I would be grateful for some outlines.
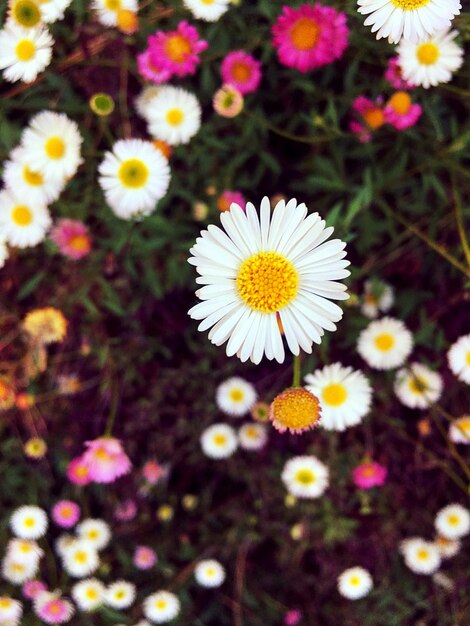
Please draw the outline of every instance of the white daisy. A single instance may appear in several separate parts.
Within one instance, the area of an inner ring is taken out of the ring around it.
[[[470,416],[464,416],[455,420],[450,424],[449,431],[449,436],[451,440],[455,443],[464,444],[470,444]]]
[[[78,540],[74,535],[66,533],[62,533],[58,538],[55,543],[55,548],[56,552],[59,556],[63,557],[65,550]]]
[[[149,596],[144,600],[143,607],[143,611],[146,618],[156,623],[165,623],[174,619],[180,613],[180,602],[176,595],[170,592],[161,590]]]
[[[215,22],[228,10],[231,0],[183,0],[186,7],[193,13],[194,17],[210,22]]]
[[[418,44],[407,41],[402,41],[397,49],[400,67],[404,78],[409,81],[426,88],[449,82],[452,78],[452,74],[460,68],[463,62],[463,49],[453,41],[458,34],[457,30],[449,32],[446,30]]]
[[[424,365],[417,363],[412,363],[409,367],[399,370],[396,375],[394,386],[395,393],[401,402],[407,407],[425,409],[438,400],[442,394],[443,384],[442,378],[438,373],[434,372]]]
[[[136,596],[136,590],[135,585],[123,580],[119,580],[108,586],[105,596],[105,603],[109,606],[118,609],[126,608],[132,605]]]
[[[375,319],[378,315],[379,312],[387,312],[393,304],[394,300],[394,293],[392,287],[383,281],[374,280],[370,280],[365,282],[361,311],[364,315],[370,319]]]
[[[28,563],[16,561],[6,555],[2,563],[2,577],[9,582],[16,585],[21,585],[27,581],[33,579],[37,573],[39,565],[39,561],[32,562]]]
[[[98,554],[95,548],[91,545],[89,541],[85,539],[79,539],[64,547],[62,553],[63,567],[69,575],[78,578],[82,578],[88,576],[97,570],[100,563]]]
[[[230,457],[235,452],[238,444],[236,434],[233,428],[227,424],[221,423],[216,423],[204,430],[200,438],[201,447],[205,455],[214,459],[221,459]]]
[[[233,202],[230,210],[221,213],[220,217],[224,230],[212,225],[202,232],[191,252],[193,256],[189,260],[201,276],[195,281],[204,286],[195,293],[202,301],[188,312],[193,319],[202,320],[198,328],[201,332],[212,327],[208,338],[217,346],[228,341],[226,351],[228,357],[237,354],[242,361],[249,359],[258,364],[264,355],[281,363],[284,359],[283,334],[291,352],[297,355],[302,350],[311,354],[313,342],[320,343],[325,329],[333,331],[342,316],[342,309],[331,301],[347,299],[346,286],[336,281],[349,275],[344,249],[346,244],[338,239],[325,242],[333,231],[332,227],[325,228],[325,223],[316,212],[308,216],[305,204],[297,205],[297,200],[279,201],[271,214],[269,198],[263,198],[259,217],[253,204],[247,203],[245,212]]]
[[[372,33],[377,32],[376,39],[387,37],[391,43],[397,43],[402,39],[415,42],[423,39],[428,35],[432,35],[450,26],[452,19],[460,13],[461,5],[459,0],[358,0],[358,12],[364,15],[368,15],[364,23],[367,26],[372,26]]]
[[[259,450],[265,446],[268,438],[267,429],[265,425],[257,423],[246,423],[238,430],[238,437],[241,449],[253,451],[254,450]]]
[[[37,565],[40,559],[44,554],[44,552],[36,542],[32,540],[17,539],[13,539],[8,542],[6,553],[7,557],[18,563],[23,563],[27,565],[32,564]]]
[[[400,548],[406,564],[413,572],[421,574],[432,574],[439,569],[441,562],[441,557],[438,549],[435,544],[420,538],[412,538],[401,541]]]
[[[438,549],[441,557],[443,559],[451,558],[456,555],[460,551],[461,547],[461,542],[458,540],[451,540],[444,537],[438,535],[435,539],[434,543]]]
[[[26,83],[34,81],[39,73],[43,71],[50,63],[52,55],[52,47],[54,42],[47,28],[40,26],[28,29],[22,27],[10,21],[0,32],[0,68],[6,81],[15,82],[20,80]]]
[[[360,334],[358,340],[357,349],[361,357],[367,362],[370,367],[381,370],[386,370],[393,369],[402,365],[411,352],[413,344],[413,338],[411,333],[400,320],[388,317],[385,317],[379,320],[371,322]]]
[[[148,128],[149,132],[154,138],[162,140],[171,145],[187,144],[198,131],[201,124],[201,108],[198,100],[195,95],[183,89],[167,85],[161,87],[156,97],[152,99],[152,106],[148,108],[147,114]]]
[[[47,516],[44,510],[34,505],[28,505],[20,507],[14,511],[10,519],[10,526],[14,535],[22,539],[31,539],[35,540],[44,536],[47,530],[48,524]]]
[[[435,519],[435,527],[438,533],[445,538],[451,540],[459,539],[466,535],[470,532],[470,514],[469,510],[459,504],[452,504],[445,507],[438,512]]]
[[[0,596],[0,624],[4,624],[8,626],[17,626],[20,622],[22,616],[23,610],[22,604],[18,601],[6,596]]]
[[[137,111],[139,115],[147,121],[148,119],[149,112],[153,106],[154,100],[160,91],[162,87],[155,85],[149,85],[144,87],[140,93],[135,100],[134,104]]]
[[[345,367],[338,363],[334,363],[305,376],[306,389],[319,399],[322,410],[320,425],[329,430],[343,431],[348,427],[360,423],[369,410],[371,405],[372,390],[369,381],[361,372],[350,367]]]
[[[233,377],[228,379],[218,386],[216,393],[216,402],[219,409],[229,415],[236,417],[241,417],[249,411],[255,403],[257,398],[257,394],[253,385],[239,377]]]
[[[447,354],[449,366],[452,371],[458,379],[470,385],[470,334],[460,337],[450,348]]]
[[[9,257],[9,252],[5,239],[3,235],[0,235],[0,269],[4,266],[6,261]]]
[[[100,550],[107,546],[111,538],[111,531],[109,525],[101,519],[95,519],[89,518],[84,520],[76,526],[76,531],[79,538],[87,540],[91,546],[98,550]]]
[[[362,567],[356,566],[343,571],[337,579],[338,590],[341,595],[351,600],[356,600],[365,597],[370,592],[373,587],[373,581],[369,572]]]
[[[194,575],[198,584],[204,587],[213,588],[221,586],[225,579],[225,570],[221,564],[216,560],[210,559],[201,561],[197,564],[194,570]]]
[[[47,23],[52,23],[56,21],[60,20],[64,17],[64,13],[67,8],[71,4],[72,0],[40,0],[39,4],[41,12],[42,20]]]
[[[62,113],[57,113],[50,111],[43,111],[32,118],[29,126],[24,132],[22,138],[22,145],[28,153],[31,168],[42,173],[49,178],[68,178],[73,177],[82,161],[80,153],[81,145],[83,140],[77,124]]]
[[[10,245],[22,248],[36,245],[44,239],[48,230],[52,223],[49,212],[45,205],[37,203],[27,203],[9,191],[2,191],[0,194],[0,238],[6,240]]]
[[[76,583],[71,590],[71,594],[79,609],[86,612],[95,610],[103,604],[106,590],[105,585],[99,580],[95,578],[89,578]]]
[[[328,486],[329,482],[329,471],[327,467],[314,456],[298,456],[288,460],[283,469],[281,477],[289,493],[299,498],[316,498],[322,495]]]
[[[170,171],[168,163],[159,150],[150,142],[137,139],[118,140],[114,145],[112,152],[107,152],[99,168],[99,183],[104,191],[107,202],[117,216],[123,219],[129,219],[139,214],[148,215],[155,210],[157,201],[166,194],[170,179]]]
[[[137,14],[138,8],[138,0],[93,0],[91,6],[97,13],[98,19],[100,23],[106,26],[117,26],[118,22],[118,13],[122,10],[127,10]]]

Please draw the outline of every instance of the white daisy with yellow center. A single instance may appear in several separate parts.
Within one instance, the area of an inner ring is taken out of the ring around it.
[[[96,550],[101,550],[107,546],[111,538],[111,531],[109,525],[104,520],[98,519],[87,518],[77,525],[76,530],[78,537],[82,539],[86,539]]]
[[[165,623],[173,620],[180,612],[181,605],[177,596],[171,592],[160,590],[146,598],[143,603],[143,611],[146,618],[155,623]]]
[[[288,460],[283,469],[281,477],[283,482],[290,494],[299,498],[303,498],[308,499],[320,497],[329,485],[329,470],[320,460],[313,456],[298,456]]]
[[[429,575],[435,573],[439,568],[441,564],[441,558],[439,550],[436,545],[421,538],[410,538],[401,542],[400,549],[406,565],[415,573]]]
[[[463,416],[455,420],[450,424],[449,429],[449,437],[454,443],[465,444],[467,445],[470,444],[470,415],[466,416]]]
[[[9,0],[8,5],[9,5],[8,20],[11,23],[29,29],[40,26],[43,21],[41,9],[39,4],[39,0]]]
[[[152,106],[147,110],[148,132],[156,139],[162,140],[171,145],[187,144],[197,133],[201,124],[201,108],[198,100],[194,94],[183,89],[171,86],[162,86],[152,101]]]
[[[372,26],[372,32],[377,33],[376,38],[388,38],[390,43],[397,43],[402,39],[415,42],[423,39],[449,27],[453,18],[460,13],[461,5],[460,0],[358,0],[358,12],[364,15],[368,15],[364,23],[367,26]]]
[[[65,11],[68,7],[71,4],[72,0],[38,0],[39,6],[41,12],[42,20],[47,23],[52,23],[62,19],[64,16]]]
[[[351,600],[357,600],[368,595],[373,587],[373,580],[371,574],[364,568],[357,566],[343,571],[337,579],[337,587],[340,594],[344,597]]]
[[[70,544],[64,546],[61,554],[63,566],[66,571],[71,577],[82,578],[91,574],[96,571],[100,564],[98,553],[95,547],[86,539],[77,539]]]
[[[437,373],[433,371],[426,366],[418,363],[412,363],[409,367],[398,371],[396,375],[394,386],[395,393],[401,402],[407,407],[423,409],[427,408],[438,400],[442,394],[443,384],[442,377]]]
[[[449,504],[438,512],[435,519],[435,527],[438,533],[445,538],[451,540],[457,540],[470,533],[470,511],[461,505],[459,504]]]
[[[31,540],[38,539],[44,536],[47,530],[48,524],[47,516],[44,510],[34,505],[26,505],[20,507],[14,511],[10,519],[10,526],[14,535],[22,539]]]
[[[305,376],[306,389],[318,398],[322,409],[320,425],[327,430],[342,431],[349,427],[360,423],[369,410],[371,405],[372,390],[369,381],[361,372],[350,367],[345,367],[339,363],[334,363]]]
[[[378,315],[379,312],[387,312],[393,304],[394,300],[394,293],[392,287],[383,281],[377,280],[370,280],[365,282],[361,308],[361,312],[370,319],[375,319]]]
[[[17,626],[20,622],[22,616],[23,610],[22,604],[18,601],[6,596],[0,596],[0,624],[4,624],[8,626]]]
[[[70,179],[76,172],[82,160],[80,152],[83,139],[79,131],[78,125],[64,114],[50,111],[43,111],[32,118],[28,128],[24,131],[21,144],[27,153],[32,170],[43,174],[48,178]]]
[[[204,20],[204,21],[213,22],[217,21],[228,9],[230,4],[230,0],[183,0],[185,5],[192,13],[196,18]]]
[[[2,562],[2,569],[1,574],[4,579],[15,585],[20,585],[29,580],[33,579],[37,574],[39,562],[37,561],[29,563],[19,562],[13,559],[7,555]]]
[[[39,73],[43,71],[49,64],[51,60],[54,41],[46,28],[41,26],[28,29],[11,22],[0,31],[0,68],[3,72],[4,79],[10,82],[22,81],[26,83],[33,82]]]
[[[447,355],[449,367],[458,379],[470,385],[470,334],[467,335],[461,336],[450,348]]]
[[[216,402],[219,409],[225,413],[234,417],[241,417],[251,410],[257,399],[257,394],[254,386],[245,380],[239,377],[233,377],[220,384],[216,391]]]
[[[33,564],[37,565],[39,561],[44,554],[44,552],[36,542],[32,540],[17,539],[9,540],[6,553],[9,558],[18,563],[23,563],[27,565]]]
[[[416,85],[426,88],[450,81],[454,72],[460,68],[463,62],[464,50],[453,40],[458,36],[458,32],[446,30],[419,43],[414,43],[407,41],[402,41],[397,49],[399,61],[403,77]]]
[[[136,588],[134,584],[123,580],[119,580],[109,585],[105,594],[105,604],[116,609],[121,609],[130,607],[134,602],[136,595]]]
[[[225,570],[221,564],[221,563],[214,559],[199,561],[194,570],[194,576],[198,584],[204,587],[211,588],[215,588],[221,586],[225,579]]]
[[[461,547],[461,542],[458,540],[451,540],[439,535],[437,535],[434,541],[435,546],[438,548],[440,555],[442,559],[446,559],[451,558],[456,555],[460,551]]]
[[[219,216],[224,230],[211,224],[202,232],[191,252],[190,262],[200,275],[195,281],[204,286],[195,293],[202,302],[190,309],[189,314],[193,319],[202,320],[198,328],[201,332],[210,328],[209,337],[211,342],[219,346],[227,342],[226,352],[228,356],[236,355],[243,361],[249,360],[258,364],[264,356],[282,363],[285,357],[283,335],[291,352],[296,355],[302,350],[311,354],[313,342],[320,343],[325,330],[336,331],[335,323],[342,318],[342,309],[330,300],[347,300],[346,286],[335,281],[349,276],[349,261],[345,260],[345,243],[338,239],[327,241],[334,229],[325,227],[325,221],[316,213],[307,216],[307,207],[293,199],[286,203],[283,199],[277,203],[272,213],[269,198],[263,198],[259,217],[253,204],[247,203],[245,211],[235,203]]]
[[[266,426],[262,424],[253,422],[242,425],[238,432],[238,437],[241,448],[246,450],[253,451],[262,449],[265,446],[268,439],[268,435]]]
[[[387,370],[396,368],[402,365],[411,352],[413,345],[413,338],[411,333],[400,320],[388,317],[385,317],[379,320],[371,322],[360,334],[358,340],[357,349],[360,355],[367,363],[370,367],[381,370]]]
[[[214,459],[220,459],[227,458],[233,455],[238,446],[238,442],[235,430],[230,425],[222,423],[216,423],[204,430],[200,438],[200,442],[203,453],[208,457]]]
[[[104,25],[113,27],[118,25],[118,16],[121,11],[129,11],[133,13],[138,13],[138,0],[93,0],[91,4],[92,9],[96,11],[99,22]]]
[[[36,203],[28,203],[7,190],[0,193],[0,237],[13,246],[23,248],[37,245],[45,238],[47,231],[51,225],[52,221],[48,210],[44,204]]]
[[[150,214],[155,210],[157,202],[165,196],[169,185],[170,177],[170,169],[167,161],[162,154],[151,142],[138,139],[118,140],[114,145],[112,151],[106,153],[104,159],[99,167],[99,183],[104,192],[106,201],[116,215],[124,220]]]
[[[72,587],[71,592],[72,597],[80,610],[87,612],[94,611],[103,605],[106,589],[105,585],[99,580],[95,578],[88,578],[77,583]]]

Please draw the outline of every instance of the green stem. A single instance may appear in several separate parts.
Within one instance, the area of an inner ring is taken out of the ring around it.
[[[470,268],[470,247],[465,230],[465,226],[461,201],[460,195],[457,186],[454,173],[451,177],[452,182],[452,186],[454,198],[454,208],[457,226],[462,245],[463,250],[468,265]]]
[[[300,387],[301,369],[301,357],[299,352],[299,355],[294,356],[293,369],[293,381],[292,386],[295,387]]]

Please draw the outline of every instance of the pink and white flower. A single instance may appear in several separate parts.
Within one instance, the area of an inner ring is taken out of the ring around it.
[[[88,228],[83,222],[76,220],[65,218],[59,220],[51,231],[50,237],[59,248],[60,252],[65,256],[71,259],[76,260],[80,259],[88,255],[91,249],[91,238],[88,232]]]
[[[51,593],[46,591],[39,593],[36,597],[33,604],[36,615],[46,623],[49,624],[62,624],[68,622],[74,614],[74,608],[71,602],[68,601],[61,598],[58,592]]]
[[[123,449],[121,442],[117,439],[110,437],[102,437],[92,441],[86,442],[87,449],[84,453],[82,458],[85,465],[89,471],[89,475],[92,481],[100,483],[109,483],[113,482],[118,478],[130,472],[131,468],[131,462]]]
[[[137,546],[133,556],[133,560],[134,566],[138,569],[143,570],[147,570],[152,568],[156,563],[158,559],[155,551],[151,548],[147,546]]]
[[[79,505],[74,502],[67,500],[61,500],[54,505],[51,512],[51,516],[54,522],[61,528],[72,528],[79,520],[81,512]]]

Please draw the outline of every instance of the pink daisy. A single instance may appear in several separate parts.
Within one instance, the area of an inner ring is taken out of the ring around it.
[[[53,593],[45,591],[37,595],[34,601],[34,608],[36,615],[48,624],[60,624],[68,622],[74,613],[74,607],[69,601],[63,600],[57,592]]]
[[[199,54],[208,47],[207,42],[199,38],[198,30],[183,20],[178,25],[176,30],[167,32],[157,31],[154,36],[149,36],[148,41],[151,60],[155,67],[160,69],[167,70],[173,74],[182,77],[189,74],[194,74],[197,66],[200,61]]]
[[[81,512],[79,505],[69,500],[62,500],[57,502],[52,509],[51,514],[53,520],[60,528],[71,528],[78,522]]]
[[[138,569],[143,570],[147,570],[152,568],[156,564],[157,560],[157,555],[155,551],[151,548],[146,546],[137,546],[137,547],[134,553],[133,560],[134,566]]]
[[[378,486],[382,486],[386,480],[387,470],[385,466],[383,466],[376,462],[370,461],[365,461],[356,467],[353,471],[353,480],[355,485],[361,489],[369,489]]]
[[[102,437],[92,441],[86,442],[87,449],[84,453],[82,458],[85,465],[89,471],[89,475],[92,481],[100,483],[109,483],[113,482],[118,478],[130,472],[131,468],[131,464],[130,460],[124,451],[121,442],[117,439],[110,437]]]
[[[331,8],[317,3],[313,6],[306,4],[298,8],[283,7],[282,13],[278,18],[272,29],[273,37],[273,44],[277,49],[280,62],[287,67],[295,68],[304,73],[308,71],[331,63],[342,56],[348,44],[348,28],[346,24],[346,15]]]
[[[59,248],[60,252],[65,256],[71,259],[76,260],[80,259],[88,255],[91,249],[91,237],[89,236],[87,226],[80,221],[66,218],[60,219],[51,231],[50,237]]]
[[[153,61],[150,48],[148,48],[137,56],[137,65],[140,75],[145,79],[146,79],[155,84],[165,83],[171,78],[172,74],[170,70],[157,66]]]
[[[80,486],[88,485],[91,481],[89,470],[83,459],[83,456],[74,458],[69,464],[66,471],[67,478],[74,484]]]
[[[22,592],[24,597],[30,600],[34,599],[42,592],[47,590],[46,584],[39,580],[32,580],[25,582],[22,588]]]
[[[284,622],[285,626],[297,626],[302,618],[302,613],[301,611],[297,609],[292,609],[294,610],[290,610],[285,614],[284,618]]]
[[[217,206],[220,212],[224,212],[229,210],[232,203],[236,203],[238,205],[245,211],[246,201],[240,191],[234,191],[226,190],[217,198]]]
[[[162,479],[167,477],[168,473],[168,468],[154,460],[148,460],[144,465],[142,469],[142,474],[145,480],[151,485],[155,485]]]
[[[385,121],[393,126],[396,130],[404,130],[416,124],[422,113],[422,108],[419,104],[413,103],[409,94],[405,91],[396,91],[390,98],[386,104],[384,111]]]
[[[137,506],[134,500],[129,498],[122,502],[118,503],[114,511],[114,516],[117,520],[122,521],[128,521],[133,520],[137,513]]]
[[[371,141],[372,136],[372,132],[381,127],[385,122],[385,117],[381,98],[378,98],[375,102],[363,96],[359,96],[353,101],[352,108],[358,115],[362,119],[359,121],[355,120],[351,121],[349,126],[351,131],[358,135],[359,142],[364,143]]]
[[[238,50],[230,53],[223,59],[221,67],[222,78],[224,83],[234,86],[242,95],[253,92],[258,88],[261,78],[260,62],[251,55],[242,50]]]
[[[385,78],[393,88],[400,90],[412,90],[415,86],[413,83],[403,78],[401,67],[399,63],[399,57],[393,57],[389,59],[386,70],[384,76]]]

